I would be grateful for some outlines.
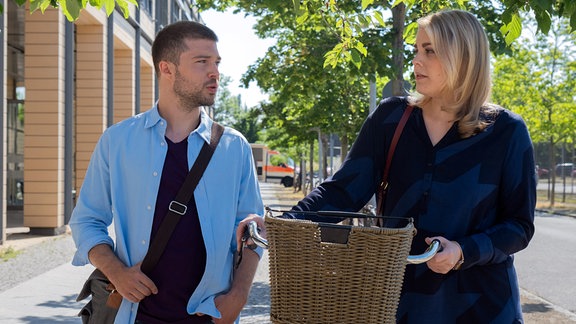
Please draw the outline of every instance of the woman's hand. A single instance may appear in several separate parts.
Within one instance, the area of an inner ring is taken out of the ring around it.
[[[437,253],[433,258],[426,263],[430,270],[441,274],[445,274],[454,269],[454,268],[459,262],[462,258],[462,251],[460,245],[456,241],[452,241],[440,236],[435,237],[429,237],[425,238],[426,243],[430,245],[435,238],[440,241],[442,247],[442,251]]]

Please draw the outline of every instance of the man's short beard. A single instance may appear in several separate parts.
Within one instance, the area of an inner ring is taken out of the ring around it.
[[[202,96],[201,91],[197,91],[185,89],[181,86],[188,81],[184,79],[178,71],[176,73],[176,78],[173,89],[178,98],[181,103],[183,108],[190,110],[194,109],[200,106],[210,106],[214,104],[215,100],[215,96]]]

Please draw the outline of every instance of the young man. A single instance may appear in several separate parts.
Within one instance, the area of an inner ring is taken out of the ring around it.
[[[233,270],[234,254],[237,248],[237,227],[241,220],[258,218],[264,212],[250,146],[242,135],[232,129],[226,128],[183,216],[172,234],[161,258],[151,273],[142,273],[140,265],[172,201],[183,183],[204,142],[210,142],[212,121],[201,107],[214,104],[219,81],[217,37],[212,30],[197,22],[183,21],[167,26],[159,32],[151,49],[159,86],[159,100],[152,109],[108,128],[101,137],[94,151],[70,224],[77,249],[72,264],[80,266],[90,263],[103,272],[124,298],[116,318],[117,323],[233,323],[247,300],[261,250],[245,250],[240,268]],[[115,241],[110,237],[107,228],[114,223]]]

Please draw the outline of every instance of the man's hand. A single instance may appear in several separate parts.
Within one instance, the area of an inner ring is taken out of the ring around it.
[[[129,268],[125,267],[119,270],[115,274],[110,274],[109,279],[114,285],[117,291],[125,298],[134,303],[138,303],[146,297],[152,294],[156,294],[158,290],[153,281],[141,271],[140,267],[141,263]]]
[[[222,318],[213,318],[214,324],[232,324],[236,319],[239,315],[242,309],[247,301],[247,297],[243,294],[238,295],[231,291],[225,294],[220,295],[215,298],[215,304],[222,316]]]
[[[127,267],[114,253],[109,245],[105,244],[100,244],[92,248],[89,252],[89,258],[92,264],[101,271],[110,281],[121,295],[128,300],[135,303],[139,302],[147,296],[158,293],[157,288],[150,278],[143,273],[140,269],[140,263],[131,267]]]
[[[244,232],[248,229],[248,225],[251,221],[255,221],[260,231],[259,233],[262,238],[266,239],[266,232],[265,223],[263,218],[255,214],[249,214],[245,219],[240,222],[236,232],[237,248],[239,252],[242,247],[242,239]],[[255,244],[250,238],[246,243],[250,245],[251,244]]]

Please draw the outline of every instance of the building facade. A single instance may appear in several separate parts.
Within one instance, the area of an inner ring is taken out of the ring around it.
[[[2,178],[0,182],[0,245],[11,233],[26,232],[43,235],[61,234],[65,230],[95,145],[103,131],[111,125],[134,114],[150,109],[157,97],[151,46],[156,32],[169,23],[180,20],[201,21],[192,0],[141,0],[139,7],[130,7],[130,16],[127,20],[118,10],[107,16],[104,11],[89,6],[73,24],[58,10],[50,8],[43,13],[37,11],[30,14],[28,7],[18,7],[14,1],[0,0],[5,10],[0,16],[0,57],[1,85],[0,90],[3,106],[0,122],[3,127],[0,143]]]

